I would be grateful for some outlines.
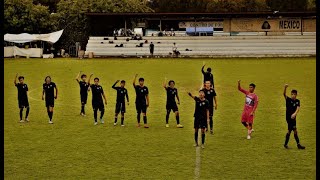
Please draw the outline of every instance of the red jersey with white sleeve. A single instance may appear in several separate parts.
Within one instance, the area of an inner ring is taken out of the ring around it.
[[[241,88],[238,90],[240,91],[246,95],[245,100],[244,111],[243,109],[242,117],[241,121],[244,122],[253,123],[253,115],[251,115],[251,114],[255,108],[256,110],[258,103],[258,96],[254,93],[250,93],[250,92],[245,90]]]

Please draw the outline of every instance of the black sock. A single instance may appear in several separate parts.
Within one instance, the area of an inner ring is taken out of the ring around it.
[[[114,122],[115,123],[117,123],[117,117],[116,115]]]
[[[28,118],[30,108],[28,106],[26,110],[26,114],[25,118]]]
[[[176,115],[176,120],[177,124],[180,124],[179,115]]]
[[[85,110],[84,109],[85,105],[82,105],[81,108],[81,113],[85,114]]]
[[[20,120],[22,120],[23,112],[23,108],[20,108]]]
[[[97,110],[94,110],[94,119],[96,123],[97,121]]]
[[[53,111],[51,111],[50,113],[49,111],[49,117],[51,122],[53,115]]]
[[[295,139],[297,144],[299,144],[299,138],[297,133],[295,134],[294,135]]]
[[[211,116],[209,117],[210,121],[209,124],[210,126],[210,130],[213,130],[213,117]]]
[[[50,111],[49,110],[47,111],[49,119],[51,119],[50,116]]]
[[[170,111],[167,111],[166,116],[166,124],[168,124]]]
[[[137,116],[137,122],[140,123],[140,113],[138,113]]]
[[[100,119],[102,119],[104,114],[105,110],[103,109],[100,114]]]
[[[194,137],[196,144],[198,144],[198,132],[195,132]]]
[[[145,124],[147,124],[147,116],[143,116],[144,125]]]
[[[205,133],[202,133],[202,137],[201,135],[202,139],[202,144],[206,143],[205,142]]]
[[[285,145],[287,145],[289,141],[290,135],[290,133],[287,133],[286,136]]]
[[[124,123],[124,116],[121,116],[121,125],[125,124]]]

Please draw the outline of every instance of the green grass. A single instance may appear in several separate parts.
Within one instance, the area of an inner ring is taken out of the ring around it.
[[[201,150],[201,162],[200,179],[315,179],[316,171],[316,62],[314,58],[291,59],[271,58],[269,59],[171,59],[149,60],[133,59],[108,59],[86,60],[62,59],[45,60],[41,59],[4,59],[4,88],[5,105],[4,118],[4,179],[194,179],[196,152],[193,143],[193,120],[194,102],[187,94],[187,90],[197,94],[202,79],[201,68],[203,61],[213,69],[219,107],[214,116],[215,135],[206,135],[206,149]],[[74,78],[80,70],[88,74],[92,73],[99,78],[108,99],[104,125],[94,126],[90,92],[86,109],[87,117],[79,117],[80,107],[79,87]],[[284,83],[289,83],[288,95],[292,88],[297,89],[301,105],[301,110],[297,118],[297,124],[301,144],[306,146],[306,150],[298,150],[292,134],[289,144],[290,149],[286,150],[283,146],[287,125],[285,119],[285,102],[282,95]],[[253,82],[257,85],[256,92],[260,99],[255,119],[254,132],[251,140],[246,140],[246,131],[239,121],[244,103],[244,95],[237,90],[237,81],[241,78],[243,87],[247,88],[249,83]],[[136,128],[136,115],[134,103],[135,93],[131,83],[135,72],[144,77],[150,92],[150,107],[147,112],[150,129]],[[181,101],[179,108],[181,123],[186,127],[182,129],[175,128],[175,120],[172,113],[170,117],[170,128],[165,128],[165,105],[166,95],[162,85],[164,77],[175,80]],[[131,104],[127,108],[125,123],[126,127],[113,127],[116,92],[110,87],[118,79],[126,79]],[[15,73],[23,74],[29,87],[30,123],[19,123],[19,115],[17,101],[17,91],[13,84]],[[51,75],[59,90],[59,94],[55,104],[53,119],[55,124],[49,126],[45,105],[41,100],[42,84],[46,75]]]

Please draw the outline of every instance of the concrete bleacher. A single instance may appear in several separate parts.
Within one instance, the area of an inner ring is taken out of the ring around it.
[[[88,43],[86,47],[85,56],[88,56],[89,52],[93,52],[94,57],[113,57],[117,56],[130,57],[143,57],[150,56],[149,47],[150,42],[153,42],[155,46],[154,56],[159,57],[166,57],[171,55],[173,43],[175,42],[182,57],[252,57],[285,56],[312,56],[316,54],[316,39],[314,35],[296,36],[291,35],[289,36],[256,36],[249,35],[245,36],[180,36],[182,37],[168,36],[163,37],[149,36],[143,37],[143,40],[132,40],[126,41],[126,37],[120,37],[116,40],[112,37],[107,37],[109,40],[104,40],[105,37],[89,37]],[[143,43],[143,47],[135,47],[141,43]],[[121,44],[123,44],[123,47],[114,47]],[[147,44],[144,43],[145,40],[149,40]],[[113,41],[113,44],[109,44],[109,41]],[[186,49],[192,50],[187,52]]]

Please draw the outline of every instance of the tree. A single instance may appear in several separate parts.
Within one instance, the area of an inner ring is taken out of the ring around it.
[[[49,33],[54,28],[55,24],[56,16],[49,14],[48,7],[40,5],[34,5],[31,0],[4,0],[4,33],[24,33],[22,32],[30,33]]]
[[[308,0],[266,0],[267,7],[268,6],[269,6],[271,10],[286,11],[303,11],[307,10],[308,4]]]

